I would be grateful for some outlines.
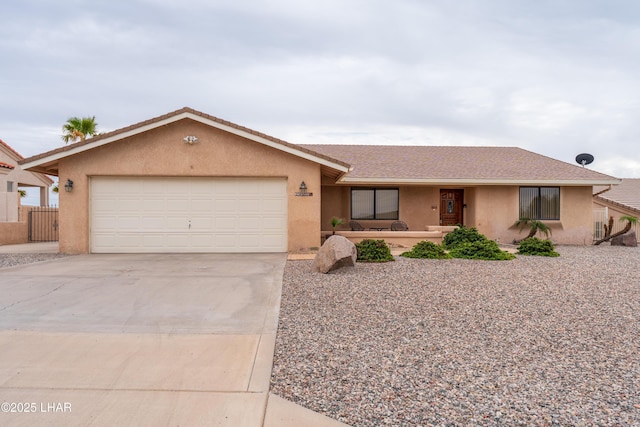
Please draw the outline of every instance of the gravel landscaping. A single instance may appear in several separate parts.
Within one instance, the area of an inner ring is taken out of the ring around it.
[[[0,253],[0,268],[12,267],[14,266],[33,263],[37,262],[46,261],[67,256],[69,256],[65,254],[49,253],[30,253],[10,254]]]
[[[398,258],[386,264],[360,264],[325,275],[311,272],[311,261],[288,261],[285,272],[271,390],[278,395],[352,426],[504,425],[575,426],[640,426],[640,248],[603,246],[557,247],[560,258],[518,256],[515,261],[427,260]]]

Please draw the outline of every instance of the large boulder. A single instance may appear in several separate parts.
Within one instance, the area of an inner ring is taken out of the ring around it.
[[[326,273],[339,268],[350,266],[354,266],[357,258],[357,250],[355,245],[345,237],[337,235],[333,235],[328,238],[319,250],[314,259],[312,266],[313,271],[322,273]]]
[[[611,239],[611,246],[624,246],[637,247],[637,240],[635,231],[632,230],[622,235],[618,236]]]

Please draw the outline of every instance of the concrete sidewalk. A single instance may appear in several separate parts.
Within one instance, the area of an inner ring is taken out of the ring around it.
[[[337,426],[344,425],[268,393],[278,320],[282,276],[286,256],[282,254],[225,255],[193,254],[188,255],[81,255],[44,263],[0,269],[0,398],[4,404],[0,419],[2,425],[217,425],[254,427],[309,426]],[[6,404],[16,412],[4,412]]]

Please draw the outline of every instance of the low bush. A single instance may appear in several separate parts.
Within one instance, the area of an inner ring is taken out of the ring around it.
[[[394,257],[391,253],[390,249],[384,240],[365,239],[356,244],[357,254],[357,261],[364,262],[381,262],[394,261]]]
[[[412,249],[409,251],[402,253],[401,256],[409,258],[434,259],[450,259],[451,257],[444,249],[442,246],[429,241],[422,241],[414,245]]]
[[[462,225],[453,231],[446,234],[442,241],[442,245],[445,249],[450,250],[464,243],[470,243],[480,241],[484,241],[488,240],[487,237],[480,233],[478,231],[475,227],[468,228]]]
[[[554,243],[547,239],[544,240],[534,237],[522,240],[518,248],[518,254],[540,256],[557,257],[561,254],[555,251]]]
[[[464,242],[459,244],[450,251],[450,255],[455,258],[473,259],[482,260],[511,260],[515,258],[515,255],[505,251],[501,250],[496,242],[485,238],[485,240],[481,240],[470,242]]]

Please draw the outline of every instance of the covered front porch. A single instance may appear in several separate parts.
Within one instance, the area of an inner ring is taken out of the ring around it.
[[[445,235],[458,227],[454,226],[437,226],[425,226],[425,230],[391,231],[389,228],[375,227],[359,231],[343,230],[337,230],[335,234],[345,237],[354,243],[358,243],[366,239],[383,240],[392,247],[410,248],[421,241],[430,241],[436,244],[440,244]],[[322,231],[322,241],[333,234],[333,231]]]

